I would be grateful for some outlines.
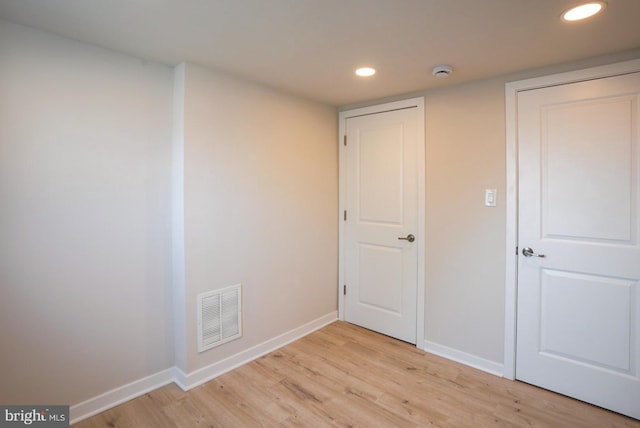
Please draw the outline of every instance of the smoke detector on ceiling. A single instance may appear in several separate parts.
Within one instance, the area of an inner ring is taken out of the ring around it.
[[[451,66],[449,65],[438,65],[433,68],[432,73],[435,77],[441,78],[445,78],[451,75],[453,70]]]

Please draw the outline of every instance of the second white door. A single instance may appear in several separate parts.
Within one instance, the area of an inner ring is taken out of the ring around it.
[[[347,321],[411,343],[416,344],[417,319],[418,240],[423,238],[418,234],[419,177],[421,133],[418,126],[420,110],[415,107],[348,118],[345,120],[347,144],[344,148],[343,155],[346,161],[346,223],[344,231],[346,293],[344,297],[345,317]]]
[[[640,419],[640,211],[640,102],[640,73],[629,74],[526,91],[518,94],[519,202],[519,244],[516,378]]]

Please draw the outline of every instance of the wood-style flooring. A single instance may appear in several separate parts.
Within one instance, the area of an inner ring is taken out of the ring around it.
[[[411,345],[344,322],[336,322],[297,341],[187,392],[171,384],[76,424],[77,428],[104,427],[322,427],[327,426],[362,427],[640,427],[639,421],[560,395],[519,382],[510,381],[421,351]]]

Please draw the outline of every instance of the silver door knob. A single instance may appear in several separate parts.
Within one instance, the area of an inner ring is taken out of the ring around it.
[[[544,254],[538,254],[533,251],[530,247],[526,247],[522,249],[522,254],[526,257],[535,257],[544,258],[547,256]]]
[[[414,242],[415,240],[415,236],[412,234],[410,234],[405,237],[398,237],[398,240],[406,240],[410,242]]]

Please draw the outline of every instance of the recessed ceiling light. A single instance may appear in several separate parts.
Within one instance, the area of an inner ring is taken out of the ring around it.
[[[565,11],[562,15],[563,20],[572,22],[582,20],[590,17],[602,11],[606,6],[606,2],[602,1],[593,1],[591,2],[585,3],[571,8]]]
[[[374,75],[376,72],[376,70],[370,67],[362,67],[355,70],[355,74],[361,77],[368,77]]]

